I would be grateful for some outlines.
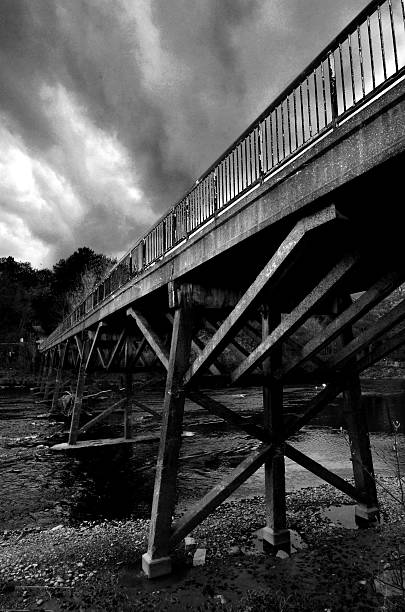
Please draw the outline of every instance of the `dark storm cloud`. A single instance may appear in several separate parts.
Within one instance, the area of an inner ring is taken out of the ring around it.
[[[12,255],[48,265],[83,244],[112,255],[123,251],[165,210],[169,207],[290,79],[365,5],[366,1],[300,0],[93,0],[2,0],[0,7],[0,212],[0,255]]]

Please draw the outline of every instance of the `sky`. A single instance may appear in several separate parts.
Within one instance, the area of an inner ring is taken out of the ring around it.
[[[19,261],[30,261],[35,268],[47,267],[84,245],[110,256],[121,256],[182,194],[272,100],[368,2],[365,0],[178,0],[0,0],[0,257],[12,256]]]

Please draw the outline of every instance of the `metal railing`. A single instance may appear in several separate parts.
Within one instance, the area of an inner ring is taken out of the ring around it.
[[[197,180],[195,184],[114,267],[100,283],[48,338],[46,344],[80,321],[122,286],[159,260],[212,218],[269,176],[273,172],[327,131],[336,128],[337,123],[385,87],[401,73],[405,64],[405,0],[373,0],[266,109],[204,174]]]

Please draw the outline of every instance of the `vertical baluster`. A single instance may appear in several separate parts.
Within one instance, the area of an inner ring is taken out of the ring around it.
[[[289,153],[290,155],[292,151],[291,138],[291,130],[290,111],[290,106],[289,97],[287,97],[287,117],[288,135],[288,139]]]
[[[279,138],[278,119],[278,110],[276,107],[275,112],[275,121],[276,137],[276,141],[277,161],[277,165],[280,161],[280,153]]]
[[[358,44],[359,51],[360,73],[361,77],[362,93],[363,98],[365,95],[365,83],[364,74],[363,55],[362,50],[361,35],[360,26],[357,26],[357,30]]]
[[[313,137],[312,136],[312,126],[311,111],[310,96],[309,81],[307,76],[306,81],[307,96],[308,114],[308,118],[309,134],[309,138]]]
[[[248,139],[248,145],[249,165],[249,186],[253,181],[253,177],[252,158],[252,143],[251,134],[249,134]]]
[[[248,160],[247,143],[247,139],[245,136],[244,143],[244,159],[245,179],[245,183],[244,188],[246,188],[248,183]]]
[[[324,120],[324,126],[325,128],[328,122],[327,119],[327,105],[326,86],[324,68],[324,62],[322,62],[321,65],[321,71],[322,91],[323,100]]]
[[[349,34],[348,39],[349,56],[350,72],[351,76],[352,94],[352,101],[354,105],[356,102],[356,95],[355,86],[354,73],[353,62],[352,53],[351,34]]]
[[[392,1],[393,0],[388,0],[389,12],[390,18],[390,22],[392,37],[394,54],[395,68],[396,73],[398,70],[398,62],[397,47],[394,22],[393,16]]]
[[[235,198],[237,193],[236,186],[236,147],[232,152],[233,179],[233,197]]]
[[[240,143],[238,143],[236,151],[237,151],[237,186],[238,194],[240,193],[241,189],[241,156],[240,151],[241,153],[240,145],[241,147]]]
[[[304,144],[305,140],[305,135],[304,116],[303,98],[302,89],[302,84],[299,85],[300,97],[300,107],[301,119],[302,139],[302,144]]]
[[[283,159],[284,159],[286,155],[285,144],[285,131],[284,118],[283,103],[281,103],[279,107],[281,118],[281,127],[282,145],[282,149]]]
[[[367,21],[368,41],[370,57],[371,74],[372,78],[372,88],[374,89],[376,85],[375,76],[374,56],[373,51],[372,38],[371,31],[370,16],[367,16]]]
[[[345,83],[344,71],[343,60],[342,46],[340,42],[339,44],[339,59],[341,75],[342,88],[342,92],[343,110],[345,112],[347,108],[346,98]]]
[[[263,147],[262,152],[263,150],[263,172],[266,173],[269,169],[269,153],[268,149],[269,145],[268,130],[268,117],[265,117],[264,122],[264,129],[262,147]]]
[[[316,120],[316,133],[319,133],[320,124],[319,117],[319,107],[317,80],[316,70],[315,69],[313,73],[314,87],[315,106]]]
[[[386,62],[384,44],[384,39],[382,26],[381,15],[381,10],[379,5],[377,10],[379,30],[382,58],[384,80],[388,79],[387,78]]]
[[[270,138],[271,136],[270,145],[271,164],[271,168],[273,168],[275,163],[274,160],[274,139],[273,135],[274,133],[272,117],[272,113],[271,112],[269,116],[270,130]]]
[[[297,118],[296,97],[296,89],[294,89],[293,94],[293,105],[294,125],[294,133],[295,147],[293,148],[297,149],[298,147],[298,137]]]
[[[259,124],[258,128],[258,153],[259,173],[260,180],[262,180],[264,173],[263,153],[264,149],[263,144],[263,139],[262,124]]]

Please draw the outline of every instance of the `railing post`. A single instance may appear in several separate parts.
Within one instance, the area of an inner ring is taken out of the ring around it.
[[[259,172],[260,182],[262,183],[264,178],[263,155],[263,139],[262,126],[260,123],[258,126],[258,154],[259,168]]]
[[[333,128],[336,124],[338,113],[338,101],[337,96],[336,77],[335,62],[333,52],[328,54],[329,79],[330,84],[331,106],[332,122]]]

